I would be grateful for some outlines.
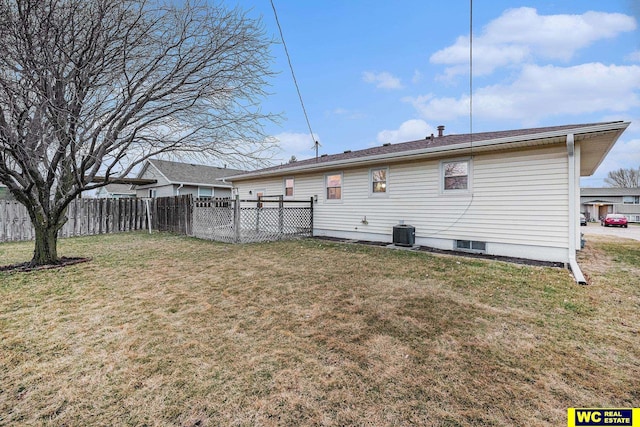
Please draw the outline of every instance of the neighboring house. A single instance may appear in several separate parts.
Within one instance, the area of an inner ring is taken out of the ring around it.
[[[589,220],[596,221],[610,213],[622,214],[626,216],[629,222],[640,222],[640,188],[581,188],[581,210]]]
[[[580,269],[575,262],[576,250],[580,248],[579,216],[580,212],[580,176],[592,175],[621,134],[629,126],[629,122],[607,122],[460,135],[442,135],[443,127],[439,127],[440,135],[406,143],[391,144],[291,163],[228,177],[237,188],[240,199],[255,198],[259,195],[278,195],[298,199],[314,198],[314,235],[354,239],[392,242],[394,226],[402,223],[415,226],[415,244],[449,250],[463,250],[538,260],[569,263],[574,271]]]
[[[112,198],[116,199],[125,198],[131,198],[136,197],[136,190],[132,188],[132,184],[109,184],[99,188],[96,192],[95,197],[100,198]]]
[[[0,185],[0,200],[13,200],[13,197],[6,186],[1,184]]]
[[[231,197],[232,184],[223,180],[227,176],[245,172],[241,170],[154,159],[149,159],[145,163],[137,177],[144,179],[154,179],[158,181],[153,184],[135,186],[137,197],[164,197],[190,194],[196,197],[209,197],[224,198]]]

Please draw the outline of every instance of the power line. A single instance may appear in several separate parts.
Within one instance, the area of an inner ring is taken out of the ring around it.
[[[473,50],[473,4],[472,0],[470,0],[470,31],[469,54],[469,70],[470,74],[469,79],[470,101],[469,112],[469,118],[470,134],[472,134],[473,128],[472,116],[473,106]]]
[[[307,125],[313,142],[316,148],[316,158],[317,156],[317,147],[319,143],[315,141],[314,134],[312,130],[310,122],[303,100],[301,93],[294,71],[290,57],[279,20],[275,6],[273,0],[270,0],[271,5],[273,10],[276,22],[283,45],[290,69],[300,102]]]

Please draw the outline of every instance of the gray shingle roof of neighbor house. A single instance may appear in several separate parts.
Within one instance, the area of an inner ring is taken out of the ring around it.
[[[230,183],[223,182],[222,179],[231,175],[245,173],[245,171],[236,169],[227,168],[170,161],[155,159],[149,159],[148,162],[154,166],[161,173],[172,183],[182,184],[207,185],[211,185],[231,187]]]
[[[605,187],[597,188],[593,188],[585,187],[581,189],[581,196],[584,197],[607,196],[636,196],[640,195],[640,187],[632,188]]]
[[[439,136],[429,136],[424,139],[394,144],[390,144],[354,151],[346,151],[340,154],[328,155],[266,168],[228,177],[233,181],[298,172],[327,169],[335,166],[363,164],[384,161],[396,161],[457,153],[469,153],[470,150],[475,152],[524,147],[547,144],[562,143],[570,132],[584,139],[591,138],[595,135],[609,135],[593,147],[593,151],[583,158],[584,165],[581,171],[584,175],[592,174],[620,135],[628,127],[629,122],[609,122],[579,124],[466,134],[455,134]]]

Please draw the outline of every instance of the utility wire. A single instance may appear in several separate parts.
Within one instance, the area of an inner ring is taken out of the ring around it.
[[[469,119],[469,130],[470,152],[471,157],[473,160],[473,60],[472,62],[473,54],[473,0],[469,0],[470,9],[469,16],[470,33],[469,38]],[[439,230],[427,235],[426,237],[435,236],[445,232],[451,229],[460,222],[465,215],[466,215],[474,201],[474,192],[471,190],[471,196],[468,203],[460,215],[444,229]],[[467,170],[468,178],[470,175],[470,170]]]
[[[303,100],[301,93],[294,71],[291,60],[284,37],[275,6],[273,0],[270,0],[271,5],[273,10],[276,22],[283,45],[293,79],[297,92],[303,112],[311,137],[316,147],[316,158],[317,156],[317,147],[319,143],[315,140],[314,136],[305,106]]]
[[[470,74],[469,79],[469,89],[470,93],[469,104],[469,128],[471,147],[472,149],[473,137],[473,0],[470,0],[470,30],[469,53],[469,70]]]

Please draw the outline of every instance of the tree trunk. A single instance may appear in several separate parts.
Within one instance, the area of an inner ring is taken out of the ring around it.
[[[30,264],[33,266],[56,264],[59,262],[57,254],[57,237],[58,227],[49,225],[34,224],[35,236],[35,245],[34,254]]]

